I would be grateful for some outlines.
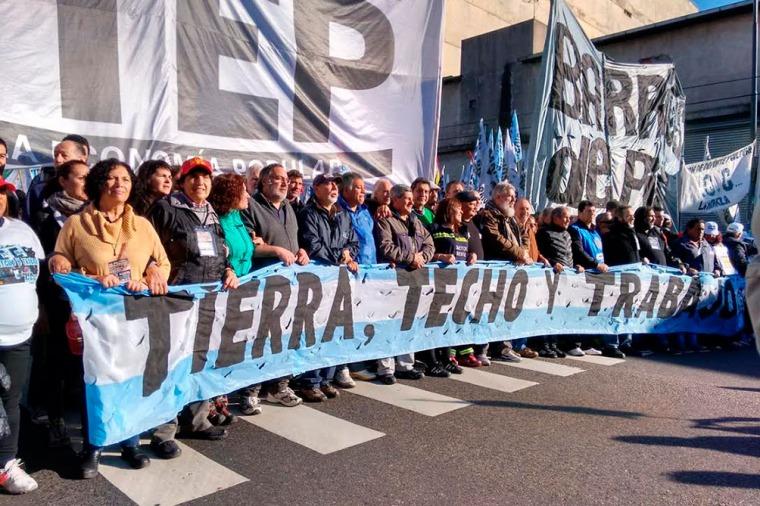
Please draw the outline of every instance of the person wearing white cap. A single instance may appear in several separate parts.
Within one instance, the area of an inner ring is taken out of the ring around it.
[[[717,222],[710,221],[705,224],[705,239],[712,247],[717,260],[719,261],[722,268],[722,275],[732,275],[736,273],[736,271],[730,261],[728,250],[723,243],[723,239],[718,226]]]
[[[745,276],[749,260],[750,251],[748,251],[748,246],[743,240],[744,227],[741,223],[735,222],[728,225],[724,239],[724,244],[727,249],[729,260],[732,266],[741,276]]]

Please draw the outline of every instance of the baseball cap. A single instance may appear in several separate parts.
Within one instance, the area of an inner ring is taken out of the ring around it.
[[[213,175],[213,168],[210,162],[199,156],[196,156],[185,161],[182,165],[180,171],[180,178],[184,177],[194,169],[201,169],[206,171],[209,175]]]
[[[323,184],[331,182],[337,182],[340,178],[340,176],[334,176],[323,174],[318,174],[314,179],[312,183],[313,186],[317,186]]]
[[[741,234],[744,232],[744,228],[743,224],[737,222],[733,222],[727,226],[727,232],[732,233],[736,233]]]
[[[705,229],[704,234],[709,236],[718,235],[719,233],[719,228],[716,222],[712,221],[710,221],[705,223]]]
[[[1,175],[0,177],[0,189],[8,189],[13,192],[17,191],[16,190],[16,186],[9,182],[7,182]]]
[[[467,203],[481,200],[479,197],[474,191],[461,191],[456,194],[455,197],[458,201]]]

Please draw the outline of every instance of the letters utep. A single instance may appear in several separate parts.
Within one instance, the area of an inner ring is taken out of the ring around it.
[[[694,332],[732,334],[743,326],[744,281],[737,277],[716,279],[708,275],[693,278],[676,275],[674,271],[634,265],[617,268],[608,273],[558,273],[535,266],[520,268],[504,262],[484,262],[469,266],[429,266],[412,272],[383,266],[362,266],[357,276],[343,268],[315,265],[287,268],[273,265],[243,277],[239,289],[222,293],[217,285],[191,285],[171,288],[170,295],[159,297],[129,294],[122,288],[104,290],[97,282],[79,275],[55,276],[58,283],[66,290],[83,330],[85,379],[92,442],[99,445],[117,442],[169,420],[189,402],[228,393],[251,384],[319,368],[446,346],[548,334],[597,334]]]

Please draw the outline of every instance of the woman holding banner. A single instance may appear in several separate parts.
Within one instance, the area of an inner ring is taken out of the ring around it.
[[[105,289],[123,285],[130,291],[150,290],[151,294],[166,294],[167,282],[170,267],[167,256],[157,234],[148,221],[136,215],[128,203],[135,176],[129,166],[115,159],[106,159],[96,164],[90,171],[85,180],[85,192],[92,200],[81,213],[73,215],[66,220],[56,242],[54,255],[50,259],[50,270],[54,273],[68,273],[69,269],[78,271],[99,281]],[[83,405],[82,427],[85,442],[82,456],[81,469],[83,479],[96,477],[102,448],[90,445],[87,430],[86,401]],[[139,469],[148,466],[151,459],[139,448],[139,434],[121,443],[122,451],[121,456],[132,468]],[[155,266],[149,273],[148,265]]]

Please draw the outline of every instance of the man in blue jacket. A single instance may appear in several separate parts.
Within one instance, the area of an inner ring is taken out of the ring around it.
[[[352,272],[356,273],[358,269],[357,257],[359,249],[359,244],[349,215],[337,204],[339,193],[336,178],[320,174],[313,181],[314,194],[298,215],[299,225],[298,229],[299,243],[312,260],[332,265],[345,265]],[[300,387],[299,395],[307,402],[322,402],[329,398],[337,398],[340,392],[331,384],[336,375],[336,366],[304,373],[298,380]],[[354,387],[353,381],[348,381],[339,381],[338,385],[344,388]],[[341,365],[341,379],[348,377],[347,365]]]

